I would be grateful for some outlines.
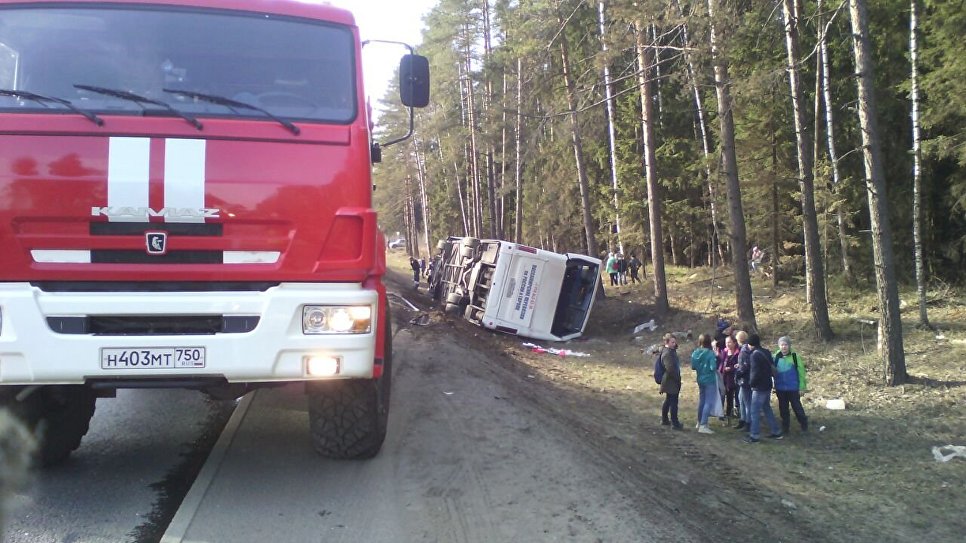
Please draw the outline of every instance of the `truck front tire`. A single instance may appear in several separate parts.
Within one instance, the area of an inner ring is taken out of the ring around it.
[[[309,407],[310,430],[314,448],[323,457],[334,459],[366,459],[374,457],[379,451],[384,441],[387,429],[391,387],[392,361],[391,340],[391,320],[387,309],[382,376],[376,379],[359,379],[309,382],[306,387]]]
[[[17,396],[25,387],[4,387],[0,392],[0,405],[6,407],[28,427],[38,440],[37,459],[42,466],[53,466],[66,460],[72,452],[78,448],[84,435],[88,432],[90,421],[94,414],[96,397],[91,389],[77,385],[41,386],[18,401]]]

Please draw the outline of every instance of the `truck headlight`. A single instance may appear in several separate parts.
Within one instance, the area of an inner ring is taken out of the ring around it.
[[[370,333],[371,327],[372,307],[368,305],[358,306],[340,306],[306,305],[303,309],[302,326],[303,334],[349,334]]]

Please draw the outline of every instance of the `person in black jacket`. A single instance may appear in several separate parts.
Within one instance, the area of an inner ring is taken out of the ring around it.
[[[771,431],[768,437],[774,439],[782,439],[783,435],[770,404],[770,398],[772,390],[773,368],[773,360],[770,352],[761,348],[760,337],[756,334],[751,334],[748,338],[748,343],[752,348],[750,355],[750,367],[748,382],[751,389],[751,402],[749,410],[750,419],[749,434],[744,441],[748,443],[757,443],[760,439],[760,424],[761,414],[763,411]]]
[[[682,380],[680,369],[680,363],[677,351],[678,346],[677,341],[673,334],[668,333],[664,335],[664,346],[661,352],[661,362],[665,369],[659,392],[666,395],[662,408],[662,425],[670,426],[680,431],[683,427],[678,418],[678,403]]]

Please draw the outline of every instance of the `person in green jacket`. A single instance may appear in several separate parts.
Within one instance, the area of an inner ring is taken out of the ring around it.
[[[708,334],[701,334],[698,339],[698,348],[693,351],[691,357],[691,366],[697,373],[697,383],[699,387],[698,418],[698,433],[709,434],[715,433],[708,427],[708,420],[715,407],[715,403],[720,401],[717,386],[717,358],[712,348],[712,336]]]
[[[808,420],[801,402],[801,393],[807,389],[806,371],[804,361],[791,347],[790,337],[784,336],[778,339],[779,348],[774,354],[774,358],[776,370],[775,377],[775,388],[783,431],[786,435],[789,431],[790,425],[789,405],[792,409],[803,433],[808,431]]]

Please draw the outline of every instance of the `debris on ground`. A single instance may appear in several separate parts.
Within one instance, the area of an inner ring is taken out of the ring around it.
[[[578,352],[567,349],[547,348],[531,343],[523,343],[523,346],[529,348],[532,352],[554,354],[563,357],[567,356],[584,357],[589,357],[589,353]]]
[[[426,313],[422,313],[411,319],[410,319],[409,323],[414,325],[421,326],[428,326],[430,319],[430,315]]]
[[[845,401],[842,399],[831,399],[826,402],[826,408],[830,410],[845,410]]]
[[[936,461],[945,463],[956,457],[966,458],[966,446],[961,446],[947,445],[945,446],[932,448],[932,453]],[[952,451],[947,454],[942,453],[946,450]]]
[[[651,320],[645,323],[640,324],[634,328],[633,334],[637,334],[641,332],[645,329],[649,329],[649,331],[654,332],[658,327],[653,318]]]

